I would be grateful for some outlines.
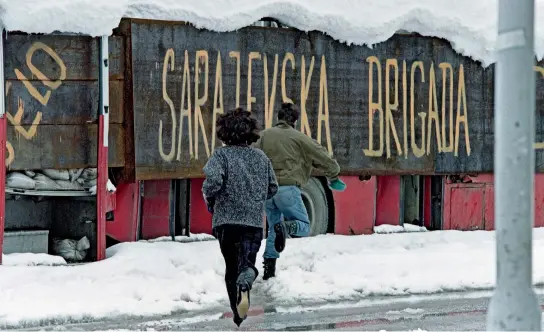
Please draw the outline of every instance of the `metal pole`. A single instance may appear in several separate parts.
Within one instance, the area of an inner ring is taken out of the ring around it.
[[[108,36],[102,36],[100,39],[100,76],[99,80],[100,92],[99,122],[98,135],[98,149],[97,158],[98,172],[96,201],[97,203],[97,260],[101,260],[105,258],[106,246],[106,203],[108,172],[108,146],[109,124],[109,59]]]
[[[5,33],[4,29],[0,25],[0,265],[2,262],[3,244],[4,238],[5,216],[5,198],[6,166],[5,162],[6,156],[7,132],[7,118],[5,112],[5,87],[4,64],[4,41]]]
[[[496,288],[488,309],[487,329],[495,331],[541,331],[541,310],[532,285],[532,229],[534,221],[534,173],[535,165],[533,148],[535,125],[535,74],[533,70],[534,60],[534,0],[499,0],[499,14],[495,84],[495,208],[497,279]]]

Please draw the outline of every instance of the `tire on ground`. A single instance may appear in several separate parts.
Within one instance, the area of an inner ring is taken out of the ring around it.
[[[320,180],[314,177],[312,177],[308,183],[301,188],[303,202],[308,212],[310,223],[310,232],[309,236],[314,236],[327,233],[329,220],[328,206],[326,192]]]

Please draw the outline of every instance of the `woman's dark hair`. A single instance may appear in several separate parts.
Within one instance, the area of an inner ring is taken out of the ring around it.
[[[299,114],[300,114],[298,109],[294,104],[290,103],[282,103],[281,109],[278,112],[278,120],[287,122],[288,124],[293,126],[298,119],[299,119]]]
[[[227,145],[243,145],[245,144],[250,145],[255,142],[260,138],[259,132],[259,127],[256,119],[252,117],[250,112],[246,111],[242,108],[237,108],[219,116],[216,123],[217,127],[217,136],[221,141]]]

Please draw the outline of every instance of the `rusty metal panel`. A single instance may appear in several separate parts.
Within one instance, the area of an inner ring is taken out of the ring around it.
[[[152,179],[202,176],[201,168],[218,143],[213,132],[214,115],[239,105],[251,109],[264,127],[272,125],[281,101],[293,101],[303,112],[297,128],[318,140],[337,158],[344,174],[423,174],[489,172],[493,171],[493,68],[484,69],[481,64],[455,53],[447,41],[415,35],[397,35],[371,48],[344,44],[318,32],[303,32],[292,29],[246,28],[233,32],[220,33],[197,29],[193,26],[168,22],[134,21],[131,28],[136,174],[139,179]],[[537,138],[544,141],[541,116],[537,122]],[[544,170],[543,156],[537,153],[537,170]],[[544,72],[535,67],[540,80],[537,86],[542,88]],[[538,115],[544,110],[540,101],[537,106]],[[540,88],[536,100],[544,99]]]
[[[37,169],[52,168],[71,168],[96,167],[97,143],[97,124],[90,124],[85,126],[73,125],[41,125],[37,136],[30,140],[23,137],[17,132],[15,127],[8,126],[8,140],[6,158],[7,167],[11,170]],[[123,166],[124,139],[124,131],[121,124],[110,125],[109,167],[119,167]]]
[[[96,144],[97,134],[96,125],[99,100],[98,73],[98,41],[88,37],[48,35],[25,35],[13,34],[6,40],[6,102],[8,121],[8,154],[7,165],[12,169],[31,169],[85,167],[96,165]],[[124,109],[124,40],[118,36],[110,39],[112,69],[110,96],[111,109],[110,124],[110,166],[117,167],[124,165],[124,130],[122,125]]]

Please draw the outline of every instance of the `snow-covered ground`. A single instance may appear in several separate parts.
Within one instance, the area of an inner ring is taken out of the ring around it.
[[[202,233],[196,234],[192,234],[191,232],[190,236],[176,236],[175,239],[176,242],[191,242],[206,241],[215,240],[215,238],[211,235]],[[152,239],[146,241],[142,240],[142,242],[148,242],[152,243],[159,242],[171,242],[172,238],[169,236],[163,236],[158,238]]]
[[[1,266],[0,272],[0,326],[12,325],[43,320],[76,320],[86,318],[101,318],[119,315],[157,315],[179,310],[203,309],[221,307],[228,312],[226,293],[223,282],[224,263],[216,241],[203,241],[188,243],[158,241],[152,242],[122,243],[107,250],[108,259],[91,264],[75,266]],[[278,277],[265,282],[258,278],[254,291],[269,298],[268,303],[286,306],[320,302],[363,299],[373,295],[427,294],[436,292],[487,289],[493,286],[495,277],[494,244],[494,232],[473,232],[441,231],[437,232],[403,233],[387,235],[347,236],[329,235],[288,241],[287,248],[278,262]],[[534,279],[536,283],[544,284],[544,229],[534,229]],[[9,262],[12,255],[6,255],[5,260]],[[257,263],[261,269],[260,254]],[[43,256],[36,256],[42,262]]]
[[[59,256],[55,256],[46,254],[20,253],[14,253],[7,255],[2,255],[2,264],[5,266],[50,266],[67,265],[65,259]]]
[[[424,227],[406,223],[403,226],[399,225],[386,225],[386,224],[374,227],[374,233],[381,234],[401,233],[406,232],[425,232],[428,230]]]
[[[305,31],[314,30],[326,32],[334,38],[351,43],[372,45],[386,40],[400,29],[420,33],[426,36],[435,36],[449,40],[457,51],[489,65],[494,61],[494,52],[497,33],[498,0],[363,0],[201,0],[47,0],[0,0],[0,5],[3,10],[1,17],[7,29],[41,33],[60,31],[89,34],[94,36],[111,34],[113,28],[117,27],[122,17],[187,21],[199,27],[217,31],[235,30],[249,25],[263,17],[275,17],[289,25]],[[544,0],[535,0],[536,5],[535,30],[535,51],[540,60],[544,55]]]

